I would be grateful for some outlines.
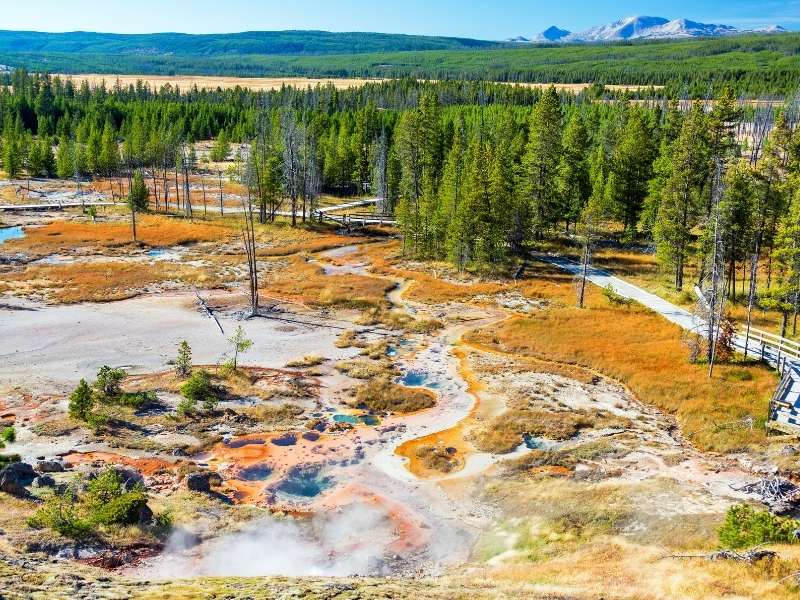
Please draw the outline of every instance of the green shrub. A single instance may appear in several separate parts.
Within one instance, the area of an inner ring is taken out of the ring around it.
[[[81,379],[79,384],[69,397],[69,402],[68,409],[70,417],[85,421],[89,415],[94,404],[94,400],[92,392],[88,384],[85,379]]]
[[[76,539],[90,536],[93,532],[92,524],[82,517],[77,494],[75,488],[71,487],[61,493],[54,493],[45,502],[27,521],[29,526],[36,529],[49,528],[66,537]]]
[[[15,442],[16,438],[16,432],[14,426],[9,426],[4,428],[0,436],[5,443],[11,443]]]
[[[209,374],[204,370],[200,370],[192,373],[186,383],[181,386],[180,391],[182,396],[191,403],[192,411],[198,404],[202,403],[205,410],[210,411],[214,410],[219,400],[219,391],[213,384]]]
[[[115,469],[109,468],[88,483],[85,493],[79,494],[76,484],[71,485],[61,493],[53,493],[28,521],[28,525],[35,528],[49,528],[67,537],[78,538],[97,535],[99,527],[109,527],[136,524],[139,518],[140,510],[147,505],[147,491],[139,484],[126,491],[122,477]],[[166,532],[171,525],[171,516],[162,515],[155,518],[157,530]]]
[[[96,525],[133,524],[137,522],[140,509],[147,503],[147,496],[145,490],[141,484],[136,484],[130,491],[126,491],[122,477],[116,470],[110,468],[105,471],[89,482],[86,493],[82,499],[89,522]]]
[[[0,455],[0,469],[1,469],[10,464],[21,461],[20,455],[16,454],[12,454],[8,455]]]
[[[737,548],[750,547],[766,543],[795,543],[799,540],[794,533],[800,529],[800,521],[786,517],[776,516],[767,511],[758,511],[749,506],[743,504],[729,508],[724,522],[718,531],[720,544],[727,548]]]
[[[610,284],[603,289],[603,293],[604,297],[608,300],[610,304],[617,306],[628,306],[632,304],[633,300],[620,295],[614,288],[613,285]]]
[[[94,386],[98,393],[108,399],[112,399],[118,397],[121,393],[121,382],[126,376],[126,372],[122,369],[115,369],[108,366],[103,366],[98,372]]]

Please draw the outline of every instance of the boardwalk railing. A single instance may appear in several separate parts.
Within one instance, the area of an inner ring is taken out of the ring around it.
[[[751,342],[756,349],[760,346],[762,358],[765,358],[765,352],[768,347],[776,352],[776,367],[782,372],[785,370],[787,361],[795,361],[800,362],[800,343],[788,339],[775,334],[751,327],[748,342],[748,347]]]

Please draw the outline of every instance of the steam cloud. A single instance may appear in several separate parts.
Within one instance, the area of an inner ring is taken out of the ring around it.
[[[171,579],[201,576],[335,576],[385,574],[386,569],[382,564],[386,546],[396,538],[392,524],[380,510],[363,505],[349,505],[338,511],[321,514],[308,521],[264,519],[249,525],[242,531],[226,535],[193,548],[187,548],[189,536],[178,531],[171,536],[162,555],[143,567],[139,572],[141,576],[152,579]]]

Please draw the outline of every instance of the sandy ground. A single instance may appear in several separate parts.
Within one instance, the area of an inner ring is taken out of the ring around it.
[[[226,335],[221,332],[214,321],[199,310],[194,294],[177,294],[140,297],[115,303],[48,306],[14,298],[4,298],[0,310],[0,336],[4,341],[0,356],[0,388],[23,384],[31,390],[46,389],[54,384],[75,384],[81,378],[91,378],[102,365],[124,366],[137,373],[162,370],[175,355],[178,343],[186,339],[192,348],[195,362],[199,364],[215,364],[225,359],[231,350],[227,339],[240,323],[253,343],[253,350],[241,357],[242,363],[275,368],[284,366],[288,361],[312,353],[338,359],[353,356],[356,350],[335,348],[334,343],[341,329],[299,325],[263,318],[239,321],[230,312],[218,315]]]

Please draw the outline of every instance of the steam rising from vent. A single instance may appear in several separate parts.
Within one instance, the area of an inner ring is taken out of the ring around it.
[[[193,548],[188,548],[190,535],[178,532],[171,536],[162,555],[145,565],[138,571],[141,576],[153,579],[174,579],[201,576],[335,576],[388,574],[389,570],[384,561],[387,546],[397,538],[391,522],[380,510],[368,506],[350,504],[339,511],[320,514],[308,521],[264,519],[251,524],[244,530],[224,536]]]

